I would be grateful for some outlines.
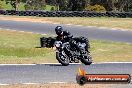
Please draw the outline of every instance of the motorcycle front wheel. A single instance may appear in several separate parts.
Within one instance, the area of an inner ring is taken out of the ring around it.
[[[88,65],[92,64],[92,58],[90,54],[88,53],[84,56],[82,56],[81,61],[83,63],[86,65]]]
[[[69,57],[65,54],[64,50],[63,52],[56,52],[56,58],[58,61],[60,63],[64,66],[68,66],[70,62]]]

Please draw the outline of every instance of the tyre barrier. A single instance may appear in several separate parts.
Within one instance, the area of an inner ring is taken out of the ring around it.
[[[0,10],[0,15],[10,15],[25,16],[31,16],[46,17],[114,17],[125,18],[129,17],[130,19],[132,16],[132,12],[101,12],[103,13],[96,12],[82,11],[22,11],[8,10]]]
[[[48,37],[49,38],[43,37],[41,37],[40,40],[40,46],[43,47],[50,48],[54,46],[54,42],[56,41],[56,38]]]

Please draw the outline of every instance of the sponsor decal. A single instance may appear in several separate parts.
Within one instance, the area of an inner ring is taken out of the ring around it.
[[[86,74],[86,71],[84,69],[80,68],[78,70],[78,74],[76,76],[77,83],[81,85],[88,83],[130,83],[131,81],[131,76],[128,74]]]

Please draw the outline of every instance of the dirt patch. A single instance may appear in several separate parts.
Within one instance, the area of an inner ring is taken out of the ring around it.
[[[27,17],[21,16],[0,16],[0,20],[8,20],[19,21],[23,21],[34,22],[47,23],[54,23],[51,21],[45,20],[39,17],[29,17],[25,16]]]
[[[4,86],[0,86],[0,88],[107,88],[111,86],[112,85],[106,85],[102,84],[104,85],[100,84],[88,84],[81,86],[77,84],[41,84],[27,85],[16,84],[14,85]]]

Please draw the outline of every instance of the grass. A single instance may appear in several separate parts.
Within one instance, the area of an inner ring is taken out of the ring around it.
[[[5,1],[1,1],[1,0],[0,1],[2,5],[3,9],[8,10],[14,10],[14,7],[13,9],[10,3],[8,3],[7,5]],[[18,9],[18,10],[23,11],[25,10],[25,6],[24,8],[25,3],[21,2],[20,3]],[[51,11],[52,6],[55,10],[55,6],[47,5],[46,4],[46,9],[44,10],[49,11]]]
[[[39,38],[43,36],[39,34],[33,34],[29,33],[5,30],[0,30],[0,63],[16,63],[20,64],[25,63],[40,63],[53,62],[57,62],[55,56],[55,51],[52,50],[54,49],[40,48],[35,48],[40,46]],[[105,62],[122,61],[132,61],[132,44],[120,43],[110,42],[106,41],[92,40],[90,41],[91,47],[91,49],[90,49],[94,62]]]
[[[116,61],[121,62],[119,61],[124,62],[128,62],[130,61],[131,63],[132,59],[132,44],[122,43],[116,42],[100,41],[95,40],[91,41],[91,53],[93,58],[95,62],[118,62]]]
[[[21,63],[19,64],[24,63],[35,63],[52,62],[52,60],[54,53],[52,49],[42,48],[37,48],[35,47],[40,47],[39,38],[43,35],[35,34],[26,33],[10,31],[0,30],[0,63]],[[55,59],[53,59],[53,62],[55,62]]]

